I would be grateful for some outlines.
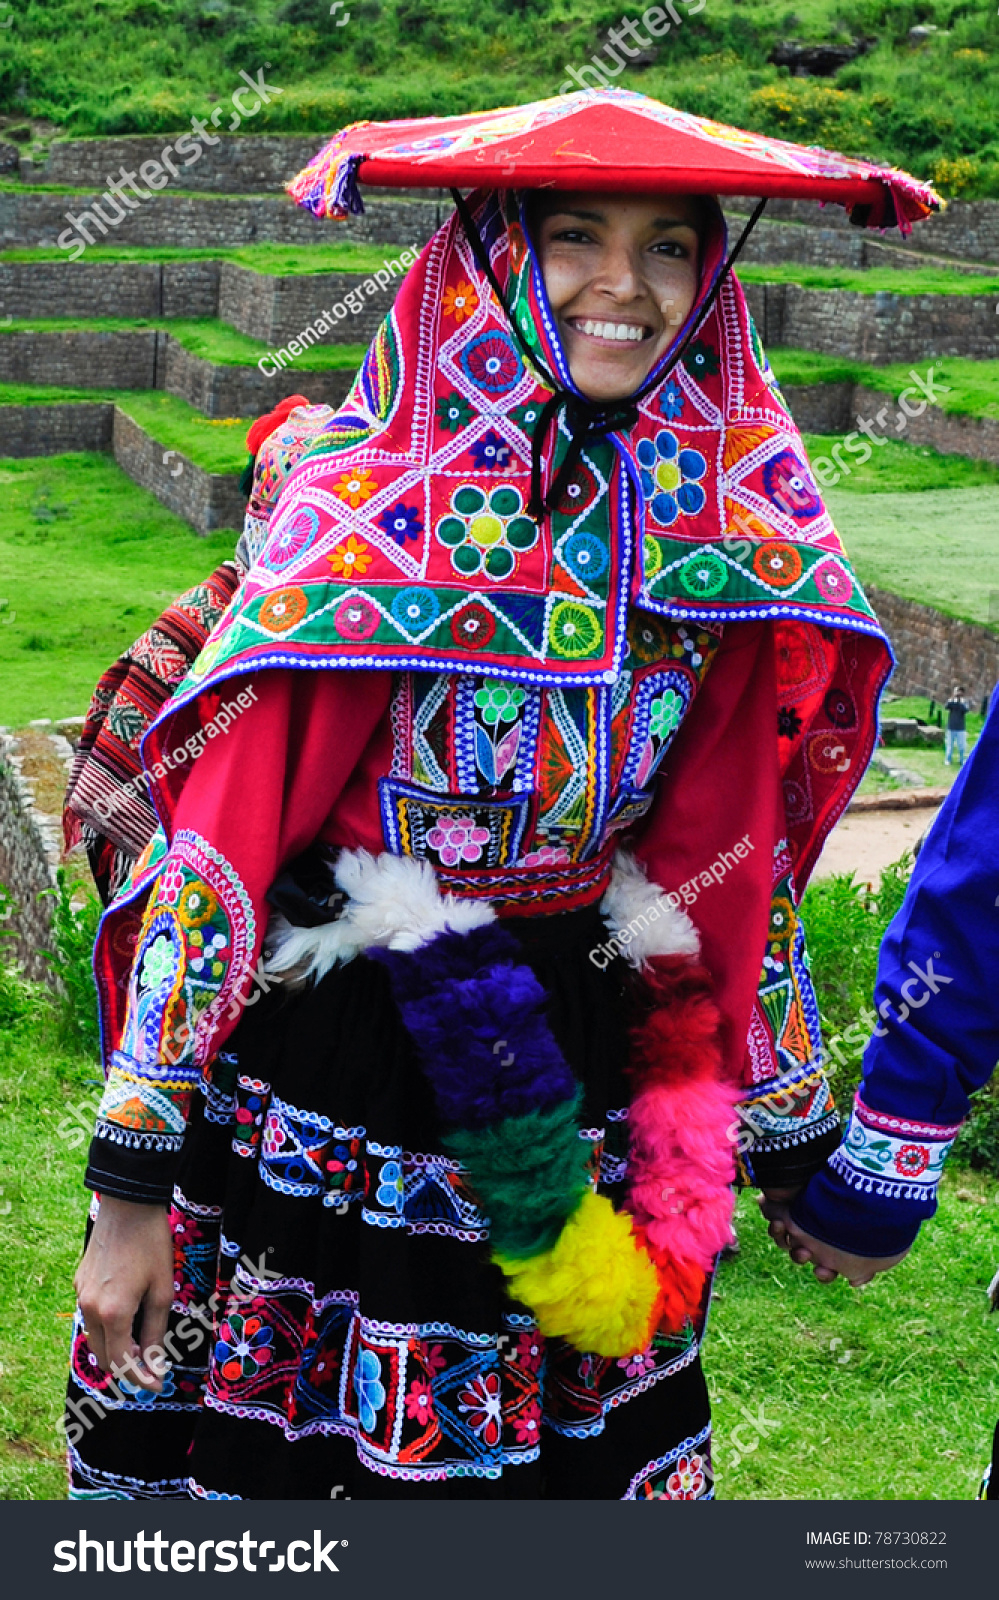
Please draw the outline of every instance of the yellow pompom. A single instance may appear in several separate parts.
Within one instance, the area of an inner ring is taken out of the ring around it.
[[[633,1239],[630,1215],[615,1212],[608,1198],[587,1192],[551,1249],[526,1261],[496,1255],[494,1259],[508,1278],[511,1294],[531,1308],[544,1335],[564,1338],[578,1349],[617,1358],[647,1348],[653,1333],[653,1313],[659,1291],[657,1271],[647,1252]]]

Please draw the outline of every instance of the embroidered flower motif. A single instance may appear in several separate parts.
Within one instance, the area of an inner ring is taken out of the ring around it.
[[[430,1346],[422,1345],[420,1341],[415,1341],[413,1346],[422,1348],[423,1358],[423,1363],[432,1376],[445,1369],[447,1365],[447,1361],[440,1343]]]
[[[658,539],[654,535],[647,533],[643,535],[642,548],[645,579],[647,583],[651,582],[659,572],[663,564],[663,555],[661,546]]]
[[[435,536],[451,553],[451,565],[463,578],[482,573],[496,582],[511,575],[515,568],[517,555],[533,548],[539,537],[539,529],[533,520],[523,514],[523,499],[520,491],[512,486],[500,486],[487,495],[478,485],[462,485],[451,496],[452,515],[444,517],[436,526]]]
[[[597,536],[587,532],[579,531],[572,536],[565,546],[562,555],[565,564],[575,577],[585,583],[597,581],[606,571],[608,564],[608,555],[605,546]]]
[[[691,1453],[689,1457],[684,1454],[678,1458],[675,1469],[666,1482],[666,1498],[686,1500],[694,1500],[701,1494],[705,1486],[705,1476],[703,1471],[704,1459],[696,1453]]]
[[[519,864],[526,867],[550,867],[568,864],[571,858],[568,848],[564,846],[543,845],[534,850],[526,853]]]
[[[703,598],[713,597],[724,589],[728,580],[728,569],[720,556],[709,550],[704,550],[688,558],[679,570],[680,583],[689,594]]]
[[[595,653],[603,638],[603,629],[597,614],[589,607],[575,601],[560,601],[553,609],[549,625],[549,637],[552,647],[558,654],[571,659],[578,659]]]
[[[350,535],[345,542],[339,545],[327,558],[334,574],[348,579],[364,574],[372,559],[366,543]]]
[[[628,642],[630,654],[641,664],[646,665],[662,659],[668,652],[668,641],[666,627],[659,619],[647,614],[632,613],[628,626]]]
[[[490,429],[482,438],[474,441],[470,447],[475,467],[479,469],[505,470],[511,465],[512,451],[510,446],[495,429]]]
[[[379,526],[400,546],[404,546],[407,540],[415,540],[423,529],[423,525],[418,506],[406,506],[401,500],[395,506],[380,513],[376,520]]]
[[[543,403],[537,401],[514,407],[511,413],[512,418],[518,427],[525,433],[531,435],[535,426],[539,420],[543,409]]]
[[[564,487],[558,505],[558,510],[565,515],[577,516],[590,507],[597,498],[599,487],[596,477],[583,462],[579,462]]]
[[[211,920],[218,909],[218,901],[214,894],[202,883],[195,882],[188,885],[181,894],[178,906],[178,916],[183,926],[191,928],[198,927]]]
[[[410,1387],[406,1396],[406,1416],[424,1426],[435,1417],[430,1385],[424,1379],[416,1379]]]
[[[646,1350],[617,1359],[617,1366],[623,1369],[629,1377],[641,1377],[655,1368],[655,1359],[651,1352],[651,1347]]]
[[[460,428],[467,425],[475,414],[472,407],[465,398],[454,390],[447,396],[438,398],[436,402],[436,414],[438,423],[441,428],[454,435]]]
[[[519,272],[527,256],[527,245],[523,231],[518,222],[512,222],[508,228],[508,240],[511,264],[514,274]]]
[[[461,364],[470,380],[494,398],[507,393],[515,387],[522,377],[523,365],[520,356],[509,338],[495,332],[487,332],[479,335],[468,344],[460,354]]]
[[[462,861],[473,863],[481,859],[483,851],[482,847],[489,842],[489,830],[475,825],[474,819],[469,815],[441,816],[436,826],[429,830],[426,837],[429,846],[438,853],[441,863],[448,867],[458,866]]]
[[[823,598],[831,602],[845,603],[851,596],[853,589],[852,580],[843,568],[835,561],[830,559],[821,563],[811,572],[812,579]]]
[[[818,733],[809,738],[807,744],[807,753],[809,762],[814,769],[822,773],[843,772],[848,771],[852,763],[852,757],[848,747],[841,737],[831,734]]]
[[[306,614],[308,607],[308,601],[305,592],[299,588],[285,588],[277,591],[268,597],[260,608],[259,619],[262,626],[271,632],[282,633],[294,627]]]
[[[477,1375],[467,1387],[459,1392],[458,1410],[466,1415],[469,1426],[487,1447],[495,1447],[499,1443],[502,1431],[500,1381],[495,1371]]]
[[[797,925],[797,919],[790,900],[785,897],[775,897],[771,903],[768,933],[768,939],[772,942],[774,954],[781,947],[789,944]]]
[[[479,304],[479,298],[472,284],[462,280],[455,286],[447,286],[444,290],[442,298],[442,310],[445,315],[452,316],[459,325],[473,315]]]
[[[390,1160],[383,1164],[379,1170],[379,1181],[376,1193],[376,1204],[397,1212],[402,1212],[404,1188],[402,1169],[398,1161]]]
[[[716,375],[721,367],[717,351],[704,340],[699,338],[691,342],[683,358],[683,365],[694,377],[701,378]]]
[[[516,1437],[516,1442],[521,1445],[534,1445],[538,1443],[540,1438],[541,1408],[537,1401],[532,1401],[524,1411],[517,1414],[512,1419]]]
[[[381,1380],[381,1363],[376,1353],[367,1347],[360,1351],[353,1374],[353,1388],[358,1401],[359,1415],[362,1430],[370,1433],[375,1427],[378,1413],[386,1403],[386,1389]]]
[[[365,598],[355,597],[342,602],[334,615],[334,625],[340,636],[351,642],[361,642],[369,638],[377,631],[381,618],[378,609]]]
[[[783,511],[797,520],[803,520],[815,517],[823,509],[817,487],[805,464],[793,450],[785,449],[765,463],[763,470],[763,479],[766,492]]]
[[[140,986],[147,990],[156,990],[171,979],[175,971],[175,959],[172,942],[165,933],[157,936],[144,952],[139,978]]]
[[[334,486],[333,493],[339,498],[347,502],[352,508],[357,509],[377,491],[378,485],[372,476],[370,469],[360,468],[351,472],[342,474],[338,484]]]
[[[199,976],[222,977],[232,953],[227,936],[212,927],[192,930],[187,943],[188,964],[191,970]]]
[[[902,1146],[895,1155],[894,1162],[897,1172],[906,1177],[915,1178],[921,1175],[929,1165],[929,1150],[925,1147],[912,1144]]]
[[[320,1163],[326,1174],[326,1181],[331,1190],[348,1192],[355,1188],[358,1181],[355,1175],[359,1170],[360,1140],[338,1141],[326,1147],[320,1157]]]
[[[483,605],[473,602],[466,606],[452,619],[451,626],[452,637],[458,645],[474,650],[486,648],[492,640],[496,631],[496,622],[493,616]]]
[[[760,546],[754,555],[752,565],[757,576],[773,587],[785,588],[795,583],[802,573],[802,559],[793,545],[771,541]]]
[[[780,737],[791,739],[796,738],[802,727],[802,721],[799,715],[793,707],[779,708],[778,715],[778,732]]]
[[[172,1371],[168,1371],[163,1376],[161,1389],[158,1393],[144,1388],[122,1377],[116,1379],[118,1386],[130,1401],[144,1407],[149,1407],[174,1395],[176,1391],[176,1380]]]
[[[319,516],[313,508],[302,506],[279,528],[272,533],[262,554],[264,565],[272,569],[278,569],[286,565],[309,546],[319,529]]]
[[[836,728],[845,729],[855,727],[857,719],[856,704],[847,692],[833,687],[826,694],[822,703],[827,716]]]
[[[157,896],[157,903],[175,905],[187,881],[182,867],[176,861],[171,861],[165,866],[159,881]]]
[[[682,391],[675,379],[669,379],[664,386],[660,394],[658,404],[661,412],[669,421],[674,421],[680,418],[684,412],[685,401]]]
[[[523,1332],[518,1335],[517,1348],[515,1355],[515,1362],[521,1370],[534,1374],[540,1369],[543,1353],[543,1338],[538,1331],[532,1332]]]
[[[253,1377],[273,1360],[273,1330],[257,1315],[244,1316],[231,1311],[223,1321],[215,1351],[215,1361],[225,1379],[230,1382]]]
[[[646,438],[639,442],[637,450],[642,488],[652,516],[661,527],[672,527],[681,515],[697,515],[706,504],[706,494],[699,480],[707,473],[707,460],[701,452],[689,447],[681,449],[677,435],[668,429],[660,429],[653,440]]]
[[[667,739],[679,726],[684,714],[685,707],[683,699],[672,689],[666,689],[661,697],[652,701],[650,708],[650,733],[652,737],[661,740]]]
[[[474,697],[474,704],[482,711],[482,720],[489,726],[516,721],[519,709],[524,703],[527,695],[523,689],[502,684],[489,683],[476,691]]]
[[[440,608],[438,600],[432,591],[413,586],[403,589],[394,597],[391,608],[393,618],[410,634],[420,633],[438,617]]]

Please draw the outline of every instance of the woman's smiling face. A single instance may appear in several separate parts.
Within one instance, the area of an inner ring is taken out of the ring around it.
[[[619,197],[595,191],[537,192],[531,201],[530,222],[546,288],[574,383],[585,396],[600,403],[622,399],[633,393],[674,340],[695,301],[699,278],[698,200],[684,196]]]

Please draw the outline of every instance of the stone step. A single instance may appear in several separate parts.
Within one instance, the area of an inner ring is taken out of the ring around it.
[[[748,239],[741,256],[742,261],[756,265],[805,264],[819,266],[840,266],[860,270],[887,266],[896,270],[943,269],[974,275],[995,273],[999,269],[985,261],[959,260],[945,254],[935,254],[923,247],[924,235],[917,230],[914,235],[915,243],[907,245],[898,237],[878,236],[866,230],[830,226],[825,220],[827,213],[819,211],[819,218],[810,222],[761,218]],[[747,219],[747,215],[726,209],[730,243],[737,239]]]
[[[325,142],[321,135],[215,135],[213,145],[192,139],[181,157],[173,156],[182,174],[177,187],[207,192],[247,194],[283,192],[284,184],[312,159]],[[122,166],[137,173],[141,165],[160,158],[164,148],[172,150],[177,135],[127,135],[123,136],[59,140],[50,145],[45,162],[38,163],[22,155],[18,164],[21,179],[26,183],[63,185],[75,188],[103,188],[110,177],[120,178]],[[194,147],[200,154],[192,160]]]
[[[421,192],[412,198],[390,197],[367,200],[365,214],[339,222],[318,219],[284,195],[250,195],[234,196],[161,192],[140,203],[131,212],[98,190],[59,191],[0,189],[0,248],[47,246],[73,247],[73,237],[86,243],[144,247],[229,248],[264,242],[301,246],[345,240],[372,243],[425,243],[454,209],[450,197],[438,200]],[[101,219],[94,217],[93,201],[102,206]]]
[[[165,329],[137,328],[133,330],[99,331],[89,329],[0,332],[0,383],[29,383],[45,386],[85,389],[147,391],[160,388],[181,398],[209,417],[252,417],[266,414],[286,392],[304,393],[312,404],[341,405],[354,379],[355,369],[306,369],[291,367],[269,377],[256,365],[218,364],[191,352]]]
[[[23,321],[68,318],[92,319],[110,315],[133,319],[218,318],[272,348],[284,347],[326,311],[333,325],[323,342],[352,344],[369,343],[393,301],[402,276],[392,276],[380,286],[374,274],[339,272],[278,276],[260,273],[226,260],[89,262],[84,258],[79,261],[0,261],[0,317]],[[394,248],[385,261],[399,262],[399,250]]]
[[[239,489],[239,474],[209,473],[176,449],[167,449],[113,401],[21,405],[0,405],[0,438],[4,455],[15,457],[49,456],[74,451],[110,451],[123,471],[201,534],[221,529],[242,530],[247,498]]]
[[[999,201],[953,199],[940,211],[917,223],[904,242],[894,229],[887,237],[897,248],[967,260],[999,264]],[[846,212],[835,203],[821,208],[811,201],[771,199],[767,204],[766,218],[772,221],[797,223],[865,236],[869,230],[854,229]],[[732,210],[748,215],[757,202],[750,197],[737,199],[733,197]]]

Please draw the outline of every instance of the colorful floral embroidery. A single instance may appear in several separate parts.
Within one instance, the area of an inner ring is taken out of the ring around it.
[[[451,496],[452,515],[443,518],[437,525],[435,532],[437,540],[450,550],[451,565],[462,577],[482,572],[495,582],[509,577],[515,569],[517,556],[533,548],[541,534],[537,524],[523,513],[523,500],[519,489],[503,486],[495,489],[488,495],[476,485],[462,485]]]
[[[464,397],[455,391],[451,391],[447,396],[439,397],[436,402],[436,414],[438,423],[441,428],[452,434],[468,424],[476,413]]]
[[[594,654],[602,643],[603,631],[599,617],[591,608],[573,601],[561,601],[553,608],[549,625],[549,636],[552,647],[560,656],[576,659]]]
[[[668,429],[660,429],[653,440],[645,438],[640,441],[636,452],[640,466],[642,487],[653,519],[662,527],[672,527],[681,515],[697,515],[706,505],[706,494],[700,482],[707,472],[707,460],[701,452],[690,447],[682,448],[675,433]]]
[[[469,1427],[477,1434],[488,1449],[499,1445],[502,1429],[500,1378],[494,1371],[478,1375],[459,1395],[458,1409],[467,1419]]]
[[[277,633],[284,632],[292,628],[305,616],[308,609],[308,601],[304,590],[297,588],[285,588],[277,591],[266,599],[260,608],[259,617],[260,624],[269,631]]]
[[[481,470],[504,470],[509,466],[513,457],[512,448],[495,429],[489,429],[482,438],[473,441],[470,448],[475,467]]]
[[[358,1402],[361,1428],[366,1432],[373,1432],[376,1426],[377,1414],[385,1405],[387,1396],[386,1388],[381,1380],[382,1374],[381,1362],[373,1350],[367,1348],[360,1350],[354,1370],[353,1385]]]
[[[343,601],[337,609],[334,616],[334,624],[338,633],[344,638],[352,642],[359,642],[371,637],[377,631],[381,618],[377,608],[369,601],[361,596]]]
[[[769,541],[758,549],[753,558],[753,569],[757,576],[774,587],[785,588],[795,583],[802,574],[802,559],[794,546],[776,541]]]
[[[456,286],[447,286],[444,290],[442,298],[442,309],[445,315],[452,316],[457,324],[461,324],[473,315],[479,304],[478,296],[472,284],[462,279]]]
[[[378,486],[369,468],[358,468],[350,472],[342,474],[338,483],[333,486],[333,493],[356,509],[377,492]]]
[[[406,541],[415,541],[424,527],[418,506],[407,506],[401,500],[395,506],[380,513],[376,520],[385,533],[398,545],[405,546]]]
[[[231,1311],[222,1324],[215,1352],[215,1360],[223,1376],[230,1382],[253,1377],[273,1360],[273,1331],[259,1316],[251,1315],[246,1317]]]
[[[469,379],[494,399],[508,393],[517,386],[523,374],[522,360],[511,340],[500,332],[485,332],[472,339],[461,351],[459,358],[463,369]]]

